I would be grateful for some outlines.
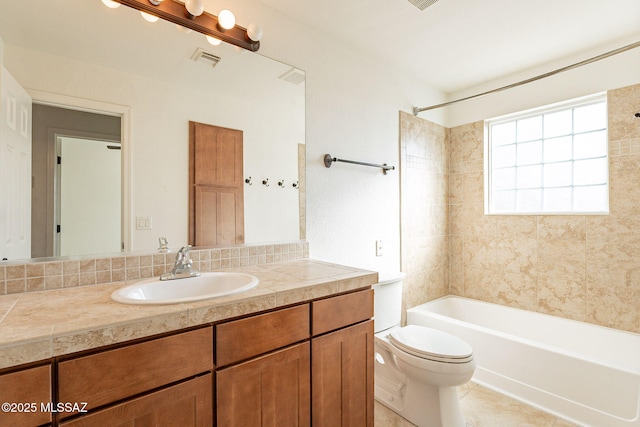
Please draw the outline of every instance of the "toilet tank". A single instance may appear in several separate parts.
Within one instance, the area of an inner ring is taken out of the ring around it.
[[[406,273],[398,272],[394,273],[379,273],[379,282],[373,286],[374,292],[374,331],[379,332],[400,324],[402,311],[402,282]]]

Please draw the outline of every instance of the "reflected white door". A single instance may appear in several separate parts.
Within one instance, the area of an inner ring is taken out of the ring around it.
[[[121,252],[121,167],[120,144],[111,142],[70,137],[57,137],[60,162],[56,205],[59,210],[59,229],[56,249],[59,256]]]
[[[0,66],[0,249],[0,259],[22,259],[31,257],[31,140],[32,134],[31,123],[32,117],[31,98],[27,93],[8,72],[5,68]]]

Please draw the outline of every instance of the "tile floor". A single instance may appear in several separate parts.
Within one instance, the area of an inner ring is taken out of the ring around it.
[[[471,382],[464,386],[460,387],[459,393],[461,406],[469,427],[576,427],[576,425],[563,420],[513,399]],[[396,414],[385,406],[375,401],[375,427],[413,427],[414,425]]]

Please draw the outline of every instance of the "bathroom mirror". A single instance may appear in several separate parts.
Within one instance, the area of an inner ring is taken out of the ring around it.
[[[293,66],[224,44],[212,47],[200,33],[186,31],[168,22],[147,23],[137,11],[123,6],[110,10],[99,0],[49,0],[45,2],[0,0],[0,58],[3,65],[33,97],[35,103],[60,105],[115,116],[117,111],[126,111],[123,127],[123,218],[125,250],[153,252],[158,246],[158,237],[166,237],[171,247],[178,247],[187,243],[188,223],[188,123],[192,121],[240,130],[244,133],[245,207],[245,244],[304,238],[304,204],[305,74]],[[55,255],[48,253],[32,253],[34,257]],[[74,253],[68,255],[99,255],[92,253]],[[47,230],[54,230],[55,224],[46,224]]]

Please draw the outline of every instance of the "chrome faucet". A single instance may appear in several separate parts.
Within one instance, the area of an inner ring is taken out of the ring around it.
[[[188,246],[184,246],[177,252],[175,264],[171,271],[160,276],[160,280],[170,280],[186,278],[199,276],[200,272],[196,270],[192,269],[193,261],[190,259],[189,254],[191,247],[189,244]]]

